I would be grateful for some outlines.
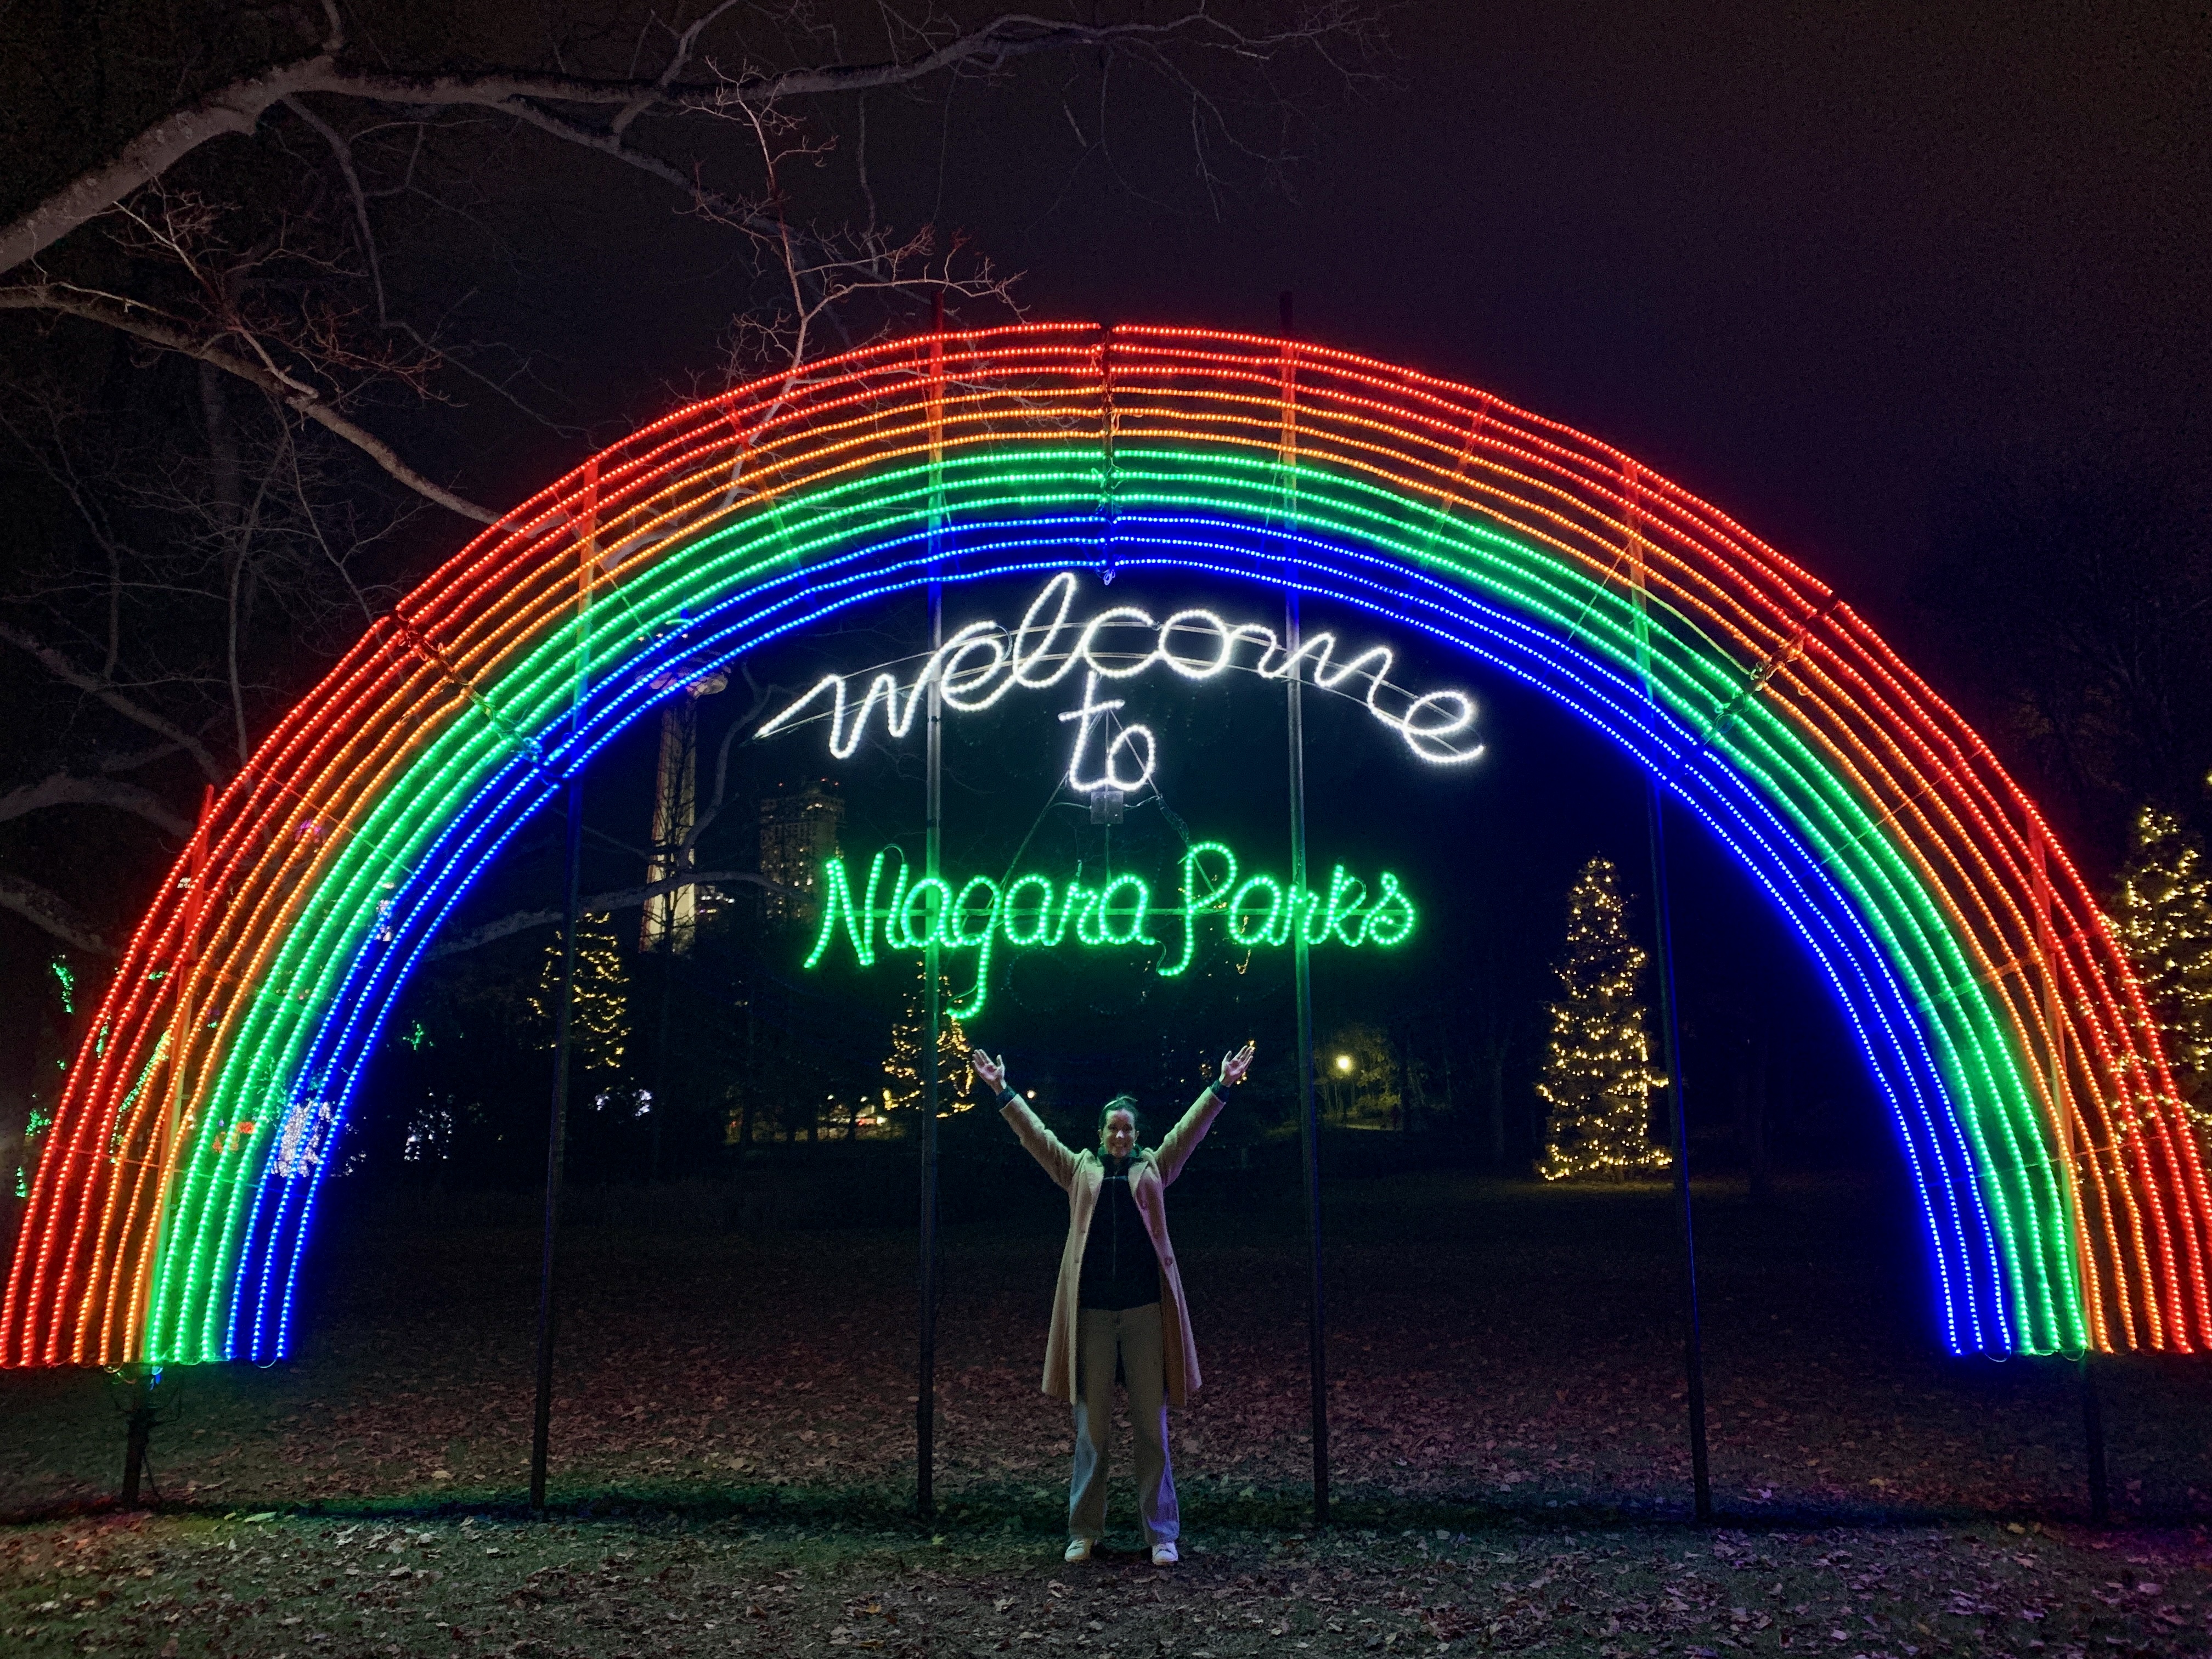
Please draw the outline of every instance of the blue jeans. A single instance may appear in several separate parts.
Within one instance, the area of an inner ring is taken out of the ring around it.
[[[1117,1359],[1123,1374],[1135,1437],[1139,1515],[1146,1546],[1175,1541],[1179,1536],[1179,1515],[1169,1455],[1161,1306],[1156,1303],[1125,1310],[1079,1310],[1078,1373],[1079,1396],[1073,1407],[1076,1437],[1069,1504],[1069,1535],[1096,1541],[1103,1531],[1113,1392]]]

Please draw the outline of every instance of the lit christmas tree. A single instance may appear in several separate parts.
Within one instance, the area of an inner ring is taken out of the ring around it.
[[[2128,951],[2156,1021],[2177,1087],[2201,1133],[2212,1127],[2204,1096],[2212,1074],[2212,878],[2200,838],[2169,813],[2146,805],[2136,819],[2133,849],[2120,874],[2111,920],[2115,933]]]
[[[1547,1181],[1592,1176],[1620,1177],[1669,1168],[1672,1156],[1649,1136],[1650,1094],[1664,1082],[1650,1067],[1651,1042],[1637,985],[1647,957],[1626,932],[1626,906],[1610,860],[1595,857],[1585,865],[1569,894],[1566,948],[1556,970],[1566,995],[1548,1006],[1551,1039],[1537,1092],[1548,1106],[1546,1146],[1537,1171]]]
[[[13,1193],[17,1200],[28,1199],[43,1136],[52,1122],[53,1099],[67,1073],[68,1057],[76,1047],[75,1022],[78,1015],[76,977],[66,957],[57,955],[50,961],[49,975],[56,998],[35,1028],[40,1060],[20,1146],[22,1157],[15,1171]]]
[[[628,975],[611,918],[603,915],[581,917],[578,932],[571,1051],[573,1065],[582,1072],[618,1071],[625,1056],[628,1035]],[[544,1026],[549,1048],[557,1036],[563,947],[556,933],[542,963],[538,990],[529,1000],[533,1012]]]
[[[882,1092],[884,1112],[920,1111],[925,1090],[921,1058],[922,1042],[922,980],[925,970],[917,970],[917,986],[907,996],[903,1012],[892,1028],[890,1051],[883,1066],[886,1083]],[[971,1076],[967,1059],[970,1045],[959,1022],[946,1017],[940,1030],[939,1066],[940,1113],[967,1110],[973,1103],[967,1098]],[[949,1008],[954,1001],[948,988],[941,991],[941,1006]]]

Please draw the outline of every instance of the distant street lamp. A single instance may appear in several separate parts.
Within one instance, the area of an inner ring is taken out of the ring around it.
[[[1334,1075],[1325,1085],[1331,1112],[1341,1121],[1346,1118],[1346,1103],[1342,1087],[1354,1070],[1354,1058],[1348,1054],[1340,1053],[1334,1056]]]

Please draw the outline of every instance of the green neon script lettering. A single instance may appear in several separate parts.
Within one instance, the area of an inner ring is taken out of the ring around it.
[[[946,952],[972,952],[973,992],[950,1013],[965,1023],[981,1014],[996,951],[1053,948],[1069,942],[1091,949],[1145,949],[1155,951],[1163,979],[1186,974],[1209,936],[1240,953],[1287,945],[1296,933],[1310,946],[1395,947],[1410,938],[1419,921],[1416,908],[1395,874],[1382,871],[1370,885],[1340,865],[1333,867],[1326,896],[1298,888],[1264,872],[1244,873],[1236,853],[1222,842],[1192,843],[1181,860],[1178,899],[1173,908],[1158,907],[1146,878],[1127,871],[1097,888],[1028,872],[1005,884],[978,875],[958,885],[935,876],[913,879],[900,849],[888,847],[873,856],[860,901],[843,858],[832,858],[823,866],[822,920],[805,967],[817,968],[842,935],[860,967],[875,965],[878,924],[884,951],[919,953],[933,944]],[[885,892],[886,863],[896,857],[898,869]],[[1152,929],[1156,917],[1171,935],[1163,940]]]
[[[1180,954],[1173,963],[1159,969],[1162,977],[1175,977],[1186,971],[1195,954],[1199,915],[1223,908],[1218,899],[1236,884],[1238,866],[1234,852],[1220,842],[1209,842],[1191,844],[1182,861],[1182,918]],[[1218,880],[1209,879],[1203,863],[1209,858],[1218,860],[1224,867]],[[1235,933],[1232,903],[1231,933]]]
[[[873,937],[881,878],[889,848],[877,853],[870,866],[865,908],[854,906],[843,860],[832,859],[824,868],[825,894],[822,931],[805,965],[810,969],[816,966],[832,942],[842,917],[860,965],[872,966],[874,960]]]

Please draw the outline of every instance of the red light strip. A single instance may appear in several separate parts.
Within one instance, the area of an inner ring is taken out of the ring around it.
[[[1930,965],[1956,953],[1923,1000],[1930,1031],[2008,1070],[1986,1082],[1990,1190],[2032,1229],[2047,1137],[2073,1162],[2074,1237],[2021,1241],[2040,1285],[2078,1270],[2094,1346],[2195,1352],[2212,1341],[2204,1262],[2212,1210],[2195,1133],[2180,1113],[2139,987],[2080,878],[1982,740],[1826,588],[1735,522],[1608,447],[1468,387],[1309,343],[1195,330],[1042,325],[870,347],[669,415],[576,470],[481,535],[371,632],[275,731],[215,808],[203,884],[188,895],[173,877],[134,935],[66,1086],[0,1307],[0,1364],[110,1363],[140,1356],[149,1318],[213,1328],[201,1291],[240,1249],[236,1190],[263,1178],[237,1124],[196,1115],[218,1069],[247,1048],[283,986],[277,960],[322,900],[319,884],[341,848],[368,835],[411,757],[472,721],[507,748],[538,738],[502,727],[494,690],[575,612],[577,549],[604,562],[595,588],[616,596],[703,536],[762,514],[803,538],[825,494],[900,465],[1024,453],[1138,468],[1147,453],[1241,454],[1495,526],[1617,595],[1640,580],[1661,627],[1679,631],[1784,717],[1819,766],[1771,754],[1802,788],[1845,787],[1875,818],[1941,915],[1910,949]],[[2005,1028],[1996,1049],[1968,1025],[1961,974]],[[2036,847],[2051,848],[2048,941],[2037,932]],[[167,1137],[161,1102],[180,1102],[185,1132]],[[2066,1059],[2063,1088],[2041,1060],[2056,1048]]]

